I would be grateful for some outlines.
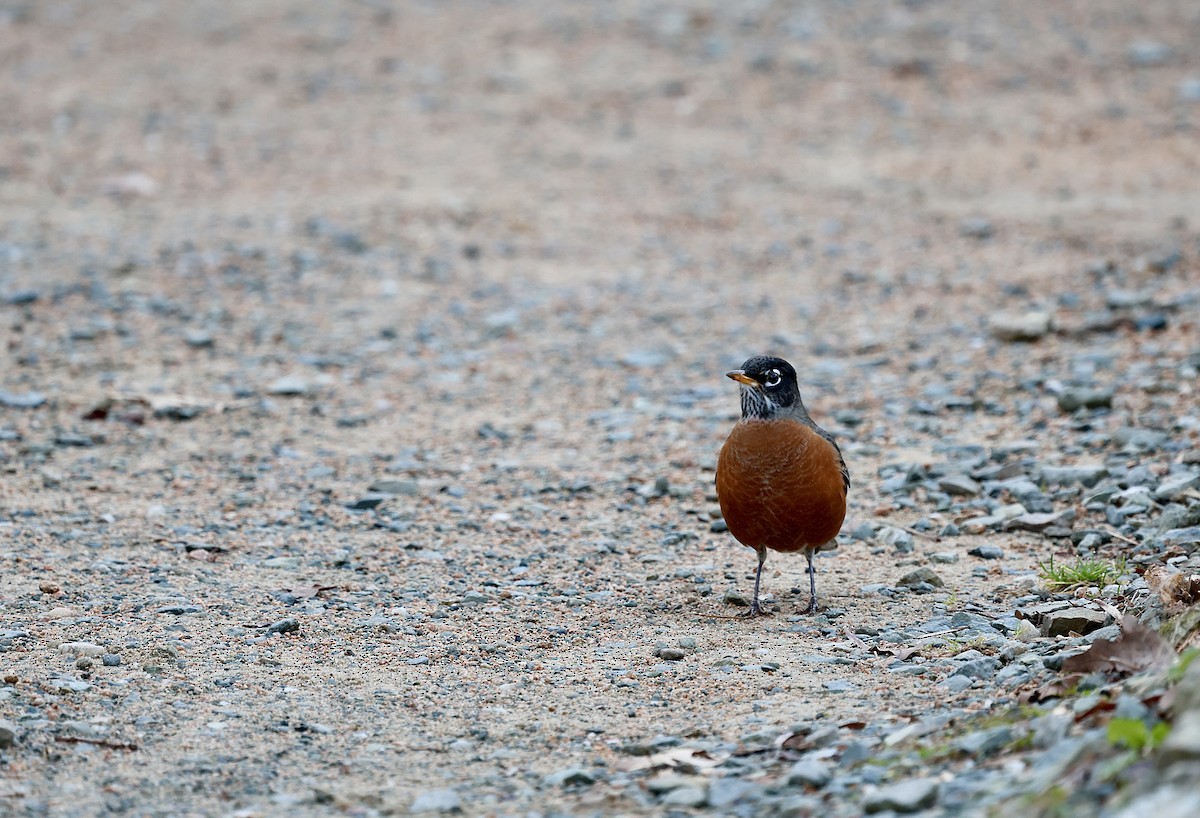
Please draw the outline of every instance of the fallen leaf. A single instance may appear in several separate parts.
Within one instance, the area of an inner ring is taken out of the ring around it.
[[[1200,600],[1200,574],[1188,575],[1173,571],[1163,566],[1155,565],[1146,570],[1144,577],[1151,591],[1156,594],[1169,611],[1176,612]]]
[[[1112,672],[1128,675],[1151,669],[1165,669],[1175,660],[1175,653],[1169,644],[1155,631],[1143,625],[1134,616],[1126,615],[1120,620],[1121,634],[1116,640],[1095,642],[1089,649],[1064,661],[1062,668],[1064,674],[1102,672]]]
[[[629,772],[652,769],[667,768],[686,774],[698,774],[719,765],[723,760],[714,757],[706,751],[693,748],[678,747],[649,755],[621,760],[618,765],[622,771]]]

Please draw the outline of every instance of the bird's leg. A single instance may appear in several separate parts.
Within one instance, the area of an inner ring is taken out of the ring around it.
[[[805,612],[811,614],[816,612],[817,608],[817,599],[815,583],[815,568],[813,564],[814,551],[810,549],[805,551],[810,582],[810,601],[808,607]]]
[[[751,604],[749,609],[748,616],[753,617],[763,614],[764,612],[759,603],[759,594],[762,570],[766,557],[766,547],[760,547],[757,549],[758,561],[753,596]]]

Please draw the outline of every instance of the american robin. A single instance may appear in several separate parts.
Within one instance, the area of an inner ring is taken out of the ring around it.
[[[844,519],[850,482],[848,469],[833,435],[816,425],[802,403],[794,367],[780,358],[759,356],[745,361],[741,368],[725,373],[740,384],[741,415],[720,452],[715,477],[719,503],[729,530],[739,542],[756,550],[758,565],[749,616],[763,613],[759,605],[760,580],[767,549],[785,552],[803,551],[808,562],[811,597],[806,613],[816,612],[817,603],[813,554],[833,545]]]

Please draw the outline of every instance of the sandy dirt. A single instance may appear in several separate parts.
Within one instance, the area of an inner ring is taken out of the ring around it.
[[[0,407],[0,630],[9,634],[0,717],[20,727],[15,745],[0,751],[0,814],[248,815],[404,812],[421,791],[453,787],[466,814],[657,813],[604,782],[578,790],[544,783],[556,770],[618,768],[631,745],[662,735],[735,743],[771,739],[806,721],[901,720],[946,698],[927,677],[882,677],[878,662],[838,661],[855,629],[922,622],[952,600],[998,611],[1054,547],[1032,532],[917,540],[911,555],[848,536],[861,525],[953,521],[929,505],[904,506],[879,488],[881,467],[956,459],[954,446],[1006,447],[1022,440],[1042,463],[1086,461],[1079,428],[1043,387],[1084,367],[1117,394],[1107,428],[1191,412],[1194,383],[1150,390],[1157,362],[1197,349],[1195,323],[1183,310],[1160,333],[1050,334],[1035,345],[1002,344],[988,334],[994,312],[1048,309],[1068,329],[1105,304],[1098,270],[1120,269],[1119,287],[1167,303],[1196,289],[1200,104],[1188,95],[1200,72],[1200,11],[1190,2],[956,3],[613,3],[3,3],[0,13],[0,392],[46,398],[34,408]],[[796,363],[809,410],[841,439],[854,483],[841,549],[817,560],[825,610],[807,618],[803,559],[771,558],[764,578],[775,616],[735,622],[726,591],[750,592],[754,553],[713,530],[712,464],[737,411],[736,389],[720,373],[767,351]],[[940,594],[880,596],[862,586],[892,583],[934,551],[959,552]],[[921,403],[945,392],[976,400],[979,412],[923,411]],[[371,510],[347,508],[383,479],[405,483]],[[97,645],[121,664],[79,667],[73,642]],[[982,543],[1000,544],[1008,558],[987,564],[966,554]],[[680,662],[657,659],[656,646],[695,639]]]

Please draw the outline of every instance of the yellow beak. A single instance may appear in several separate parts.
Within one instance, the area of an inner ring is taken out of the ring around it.
[[[725,373],[726,376],[742,384],[755,388],[759,388],[760,384],[750,376],[746,374],[744,370],[733,370]]]

